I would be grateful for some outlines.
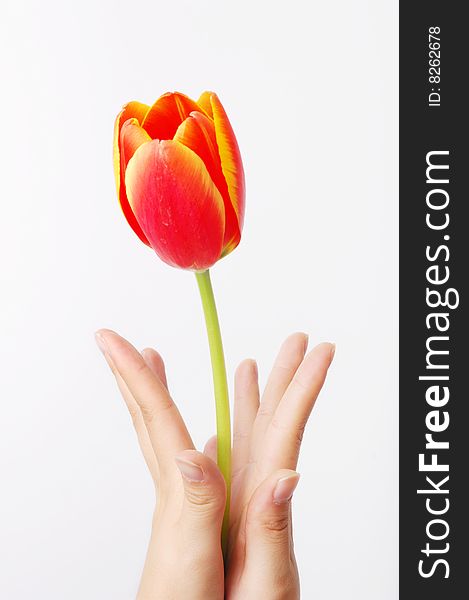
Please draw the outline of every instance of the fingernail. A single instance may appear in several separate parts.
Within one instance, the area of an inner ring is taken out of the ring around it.
[[[336,345],[337,344],[333,343],[331,349],[330,356],[330,360],[332,361],[334,357],[336,349]]]
[[[309,341],[309,335],[306,333],[304,333],[305,338],[304,343],[304,352],[306,353],[308,347]]]
[[[95,335],[95,340],[98,347],[101,351],[103,354],[107,354],[108,350],[106,342],[104,338],[100,332],[96,332]]]
[[[275,487],[273,494],[273,500],[275,504],[283,504],[287,502],[291,499],[299,481],[300,475],[299,473],[295,473],[279,479]]]
[[[176,456],[176,463],[181,472],[184,478],[190,481],[195,482],[199,482],[203,481],[204,477],[204,473],[201,467],[194,463],[185,459],[180,458]]]

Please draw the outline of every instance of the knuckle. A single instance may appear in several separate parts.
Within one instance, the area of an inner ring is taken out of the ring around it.
[[[243,465],[239,467],[232,470],[231,479],[234,480],[238,478],[241,474],[243,474],[246,468],[246,465]]]
[[[297,375],[293,378],[292,383],[293,387],[297,389],[298,393],[302,395],[306,394],[307,396],[310,392],[309,387],[305,381],[298,375]]]
[[[257,415],[261,417],[268,418],[272,417],[272,411],[269,407],[264,404],[261,403],[261,404],[258,410]]]
[[[275,539],[278,538],[284,539],[285,534],[288,530],[289,526],[289,519],[287,515],[281,515],[277,516],[271,516],[265,519],[263,523],[263,527],[266,532]]]
[[[305,430],[306,426],[306,423],[303,423],[298,425],[298,426],[295,430],[295,439],[298,445],[299,446],[300,446],[303,440]]]
[[[233,434],[233,442],[238,442],[243,441],[249,438],[249,433],[241,431],[237,431],[235,430]]]
[[[186,489],[186,496],[189,504],[197,508],[199,512],[204,511],[211,513],[223,507],[224,505],[224,499],[221,494],[217,494],[212,490],[201,486],[196,488],[192,487]]]
[[[296,447],[301,446],[303,439],[306,427],[306,421],[302,421],[294,424],[292,427],[288,427],[287,425],[283,424],[274,416],[271,422],[271,426],[273,429],[283,433],[283,434],[287,434],[288,438],[292,440]]]
[[[247,523],[248,527],[254,527],[264,532],[274,542],[278,540],[283,542],[288,535],[289,529],[289,517],[288,513],[283,513],[281,514],[264,514],[248,516],[248,521]]]
[[[140,406],[141,413],[145,422],[146,423],[150,423],[154,421],[156,416],[156,409],[154,405],[150,403],[142,403]]]
[[[280,431],[284,431],[287,429],[285,425],[280,422],[276,416],[274,416],[271,421],[271,427],[276,430]]]
[[[144,360],[143,358],[142,358],[135,367],[135,371],[136,375],[141,375],[146,373],[150,370],[147,364]]]
[[[161,412],[172,410],[175,408],[175,404],[171,397],[169,395],[160,397],[158,404],[158,410]]]
[[[279,372],[279,375],[284,375],[291,378],[295,372],[294,367],[296,362],[292,362],[292,364],[277,361],[274,367],[277,372]]]
[[[149,424],[156,420],[157,416],[161,413],[165,411],[173,409],[175,407],[174,403],[171,398],[163,398],[158,400],[158,402],[154,401],[146,402],[140,404],[140,409],[145,423]]]

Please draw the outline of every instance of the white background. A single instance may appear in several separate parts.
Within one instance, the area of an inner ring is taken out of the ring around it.
[[[397,3],[390,0],[278,1],[51,1],[2,1],[0,25],[1,97],[1,152],[0,275],[1,280],[0,555],[0,599],[5,600],[127,600],[134,597],[148,538],[153,499],[152,489],[126,410],[93,339],[93,330],[103,326],[116,329],[140,347],[153,344],[166,358],[172,392],[199,446],[215,431],[207,341],[194,276],[168,267],[139,242],[122,218],[115,196],[112,162],[112,123],[122,104],[133,98],[150,103],[167,90],[181,90],[196,98],[203,89],[217,90],[231,118],[243,153],[247,180],[247,214],[242,244],[212,270],[231,377],[242,357],[257,357],[263,383],[281,340],[291,331],[306,330],[313,343],[327,339],[338,343],[335,364],[306,432],[299,470],[303,476],[295,496],[296,546],[305,600],[385,600],[397,598]]]

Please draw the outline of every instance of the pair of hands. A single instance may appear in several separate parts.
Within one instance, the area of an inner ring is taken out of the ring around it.
[[[140,353],[128,342],[111,330],[99,330],[96,335],[96,340],[116,378],[120,390],[129,410],[143,454],[155,485],[158,499],[153,519],[152,532],[137,600],[252,600],[262,596],[268,600],[293,600],[299,598],[299,578],[293,549],[291,507],[291,498],[299,479],[296,469],[303,432],[334,355],[334,345],[327,343],[320,344],[306,355],[308,339],[305,334],[296,333],[287,338],[280,349],[260,401],[256,361],[246,359],[238,367],[235,378],[232,492],[228,550],[224,565],[220,540],[226,492],[223,478],[216,464],[216,436],[208,441],[203,453],[197,452],[182,418],[168,391],[164,364],[160,355],[151,348]]]

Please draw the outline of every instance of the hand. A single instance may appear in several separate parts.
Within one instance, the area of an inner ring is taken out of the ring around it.
[[[141,354],[123,338],[110,330],[101,330],[96,335],[96,340],[115,376],[120,390],[130,412],[143,454],[156,487],[158,500],[154,515],[151,537],[137,600],[222,600],[224,596],[224,570],[220,539],[226,492],[224,480],[215,463],[205,455],[195,451],[193,443],[179,412],[168,392],[163,361],[157,352],[148,348]]]
[[[321,389],[334,354],[335,346],[326,343],[318,345],[305,357],[308,339],[306,335],[297,333],[290,336],[283,344],[275,362],[260,403],[256,362],[249,360],[242,362],[235,375],[235,390],[232,491],[229,548],[227,560],[227,576],[225,584],[225,597],[229,600],[257,600],[262,597],[268,600],[295,600],[300,597],[298,573],[293,548],[290,500],[300,477],[295,471],[304,429],[316,399]],[[206,445],[206,454],[216,456],[216,436]]]
[[[300,476],[295,471],[302,433],[333,356],[334,347],[329,344],[320,344],[304,359],[308,338],[303,334],[295,334],[286,340],[275,363],[260,405],[256,363],[249,360],[242,363],[236,372],[233,459],[233,484],[229,552],[226,565],[227,577],[224,590],[220,535],[225,495],[224,483],[212,457],[216,455],[216,437],[207,444],[204,456],[196,451],[182,419],[168,393],[163,362],[158,353],[149,349],[140,354],[125,340],[111,331],[103,330],[97,333],[97,341],[114,373],[133,420],[141,448],[157,489],[158,500],[148,552],[137,600],[150,600],[188,598],[192,600],[221,598],[251,600],[261,592],[269,600],[299,598],[299,586],[291,533],[291,516],[290,499]]]

